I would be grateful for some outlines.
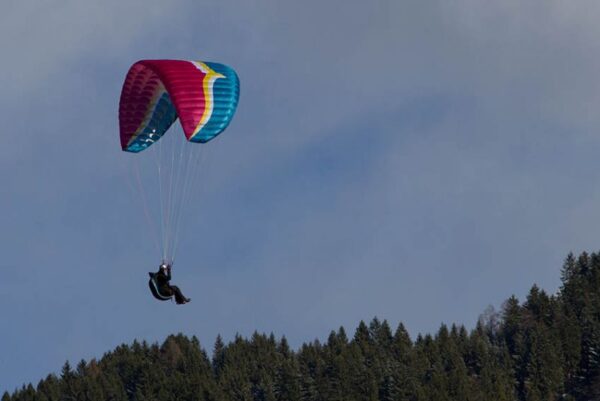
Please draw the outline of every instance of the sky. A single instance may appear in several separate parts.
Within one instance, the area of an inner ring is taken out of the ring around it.
[[[120,344],[140,340],[160,343],[171,333],[195,335],[210,353],[218,333],[226,340],[255,331],[285,335],[295,348],[343,325],[351,336],[360,320],[387,319],[393,328],[403,321],[412,336],[435,332],[443,322],[473,326],[488,304],[498,308],[512,293],[523,300],[534,283],[553,294],[559,288],[561,263],[569,252],[596,251],[600,230],[599,122],[600,5],[597,1],[509,0],[498,2],[423,0],[231,1],[74,1],[51,2],[4,0],[0,17],[0,35],[2,90],[0,94],[0,211],[1,270],[0,391],[10,391],[60,370],[65,361],[98,358]],[[147,274],[161,262],[137,198],[129,189],[132,174],[129,156],[119,146],[118,102],[125,73],[136,60],[161,58],[215,61],[232,66],[242,80],[239,108],[228,130],[206,146],[208,165],[196,207],[186,215],[173,279],[193,301],[185,307],[152,299],[147,288]]]

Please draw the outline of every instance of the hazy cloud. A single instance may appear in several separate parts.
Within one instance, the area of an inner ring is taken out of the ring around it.
[[[173,332],[195,333],[209,350],[218,332],[228,339],[257,329],[286,335],[295,346],[343,325],[351,331],[359,319],[388,318],[393,326],[403,320],[413,333],[435,330],[442,321],[472,325],[488,303],[498,304],[513,293],[522,297],[534,280],[552,292],[558,285],[560,263],[567,252],[596,248],[600,169],[595,165],[598,121],[598,12],[595,2],[509,1],[491,4],[467,0],[451,2],[391,1],[346,1],[288,3],[274,1],[220,2],[104,2],[100,5],[75,1],[52,3],[7,2],[0,17],[1,75],[5,78],[0,103],[3,132],[0,138],[0,177],[5,191],[0,199],[3,249],[1,293],[8,304],[0,349],[1,390],[10,389],[59,369],[64,360],[97,357],[117,344],[139,338],[154,342]],[[129,65],[140,58],[193,58],[220,61],[234,66],[243,81],[239,111],[227,133],[210,144],[199,212],[188,214],[175,278],[194,300],[185,309],[154,302],[147,293],[145,273],[159,263],[142,214],[132,206],[136,199],[129,192],[129,163],[118,147],[117,107],[122,81]],[[157,315],[164,319],[164,325],[155,325]]]

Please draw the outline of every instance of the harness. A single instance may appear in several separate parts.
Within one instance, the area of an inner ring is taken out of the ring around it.
[[[149,284],[150,289],[154,297],[159,300],[164,301],[170,300],[172,297],[172,295],[168,296],[162,295],[159,290],[158,285],[156,281],[156,277],[155,273],[149,273],[150,277]]]

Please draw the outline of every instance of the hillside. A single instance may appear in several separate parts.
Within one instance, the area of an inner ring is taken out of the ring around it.
[[[256,333],[250,338],[237,337],[227,345],[218,337],[210,354],[195,339],[180,335],[169,336],[161,345],[142,342],[119,346],[98,360],[82,361],[73,368],[66,362],[59,376],[50,375],[36,385],[30,384],[11,394],[5,391],[1,401],[100,400],[210,400],[214,401],[237,400],[333,401],[372,400],[528,400],[600,400],[600,254],[583,253],[578,257],[567,255],[562,271],[562,285],[557,294],[551,295],[534,285],[522,303],[513,296],[505,300],[500,312],[485,311],[475,329],[469,332],[462,326],[442,325],[437,333],[411,338],[402,324],[393,330],[386,321],[375,318],[368,325],[361,321],[352,336],[348,336],[343,327],[331,332],[325,344],[314,340],[293,351],[285,339]]]

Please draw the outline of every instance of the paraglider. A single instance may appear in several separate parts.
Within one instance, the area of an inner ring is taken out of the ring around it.
[[[177,287],[168,285],[178,243],[178,233],[182,212],[186,205],[192,204],[191,194],[195,188],[194,181],[202,173],[196,164],[200,150],[188,142],[204,144],[212,140],[227,128],[236,110],[239,97],[239,80],[234,70],[223,64],[209,62],[177,60],[141,60],[131,66],[124,81],[119,106],[120,144],[124,152],[148,154],[147,149],[158,142],[158,150],[154,152],[155,164],[158,168],[156,174],[149,171],[152,166],[141,169],[135,165],[141,199],[140,205],[149,220],[153,217],[149,211],[141,176],[148,176],[158,181],[157,196],[160,205],[159,220],[160,235],[156,235],[156,242],[161,252],[162,262],[158,272],[150,274],[150,288],[156,299],[165,300],[175,297],[177,304],[189,302]],[[166,140],[159,141],[179,117],[186,141],[182,141],[178,152],[173,144],[172,151],[163,151],[161,144]]]
[[[190,302],[191,298],[186,298],[178,287],[169,283],[171,279],[171,266],[162,262],[157,273],[149,272],[150,279],[149,282],[150,289],[153,295],[156,299],[164,301],[172,299],[174,297],[177,304],[184,304]]]

